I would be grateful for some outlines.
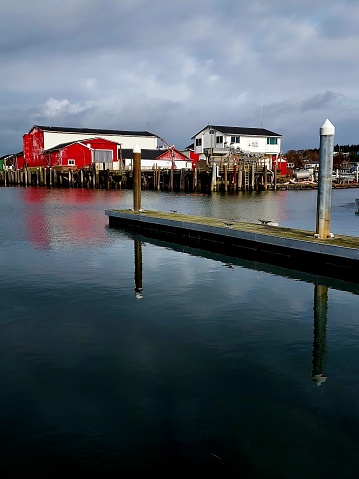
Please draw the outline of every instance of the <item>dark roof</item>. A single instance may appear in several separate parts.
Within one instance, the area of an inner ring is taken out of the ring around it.
[[[158,149],[141,149],[141,159],[147,159],[154,160],[159,156],[168,150]],[[133,149],[122,149],[122,158],[126,158],[129,159],[133,157]]]
[[[30,132],[35,128],[45,131],[75,133],[79,133],[99,135],[104,134],[111,135],[134,136],[139,136],[156,137],[158,136],[147,131],[138,131],[116,130],[99,129],[85,128],[61,127],[54,127],[35,125],[30,129]]]
[[[46,152],[44,153],[49,152],[59,150],[64,148],[69,145],[81,142],[83,140],[77,140],[79,141],[75,141],[63,143],[56,145],[53,147],[49,148],[43,151]]]
[[[240,127],[224,126],[208,125],[201,130],[195,135],[191,138],[193,139],[200,133],[206,129],[213,129],[218,131],[224,134],[235,135],[255,136],[278,137],[284,136],[274,132],[263,128]]]
[[[102,137],[94,137],[90,138],[79,140],[68,142],[58,144],[52,147],[45,150],[45,152],[49,152],[59,150],[64,148],[70,145],[75,144],[81,144],[86,141],[94,140],[99,139],[107,142],[112,143],[119,145],[119,143],[111,140],[100,138]]]
[[[25,153],[22,151],[21,151],[20,152],[8,154],[0,157],[0,160],[6,159],[13,156],[21,156]]]

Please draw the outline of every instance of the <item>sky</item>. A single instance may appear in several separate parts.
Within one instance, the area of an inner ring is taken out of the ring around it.
[[[124,130],[149,130],[181,150],[192,142],[191,138],[208,124],[249,127],[262,127],[283,135],[282,150],[318,148],[320,127],[328,117],[335,127],[335,144],[359,144],[359,64],[357,56],[359,49],[359,0],[69,0],[2,0],[0,20],[0,52],[1,64],[0,87],[0,155],[22,151],[22,136],[35,125]]]

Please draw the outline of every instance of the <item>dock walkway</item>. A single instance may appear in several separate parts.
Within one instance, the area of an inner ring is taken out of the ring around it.
[[[109,226],[135,231],[143,235],[162,239],[169,242],[187,245],[235,257],[277,265],[296,270],[303,271],[357,283],[359,282],[359,238],[340,235],[324,240],[314,237],[314,232],[283,227],[241,222],[233,220],[183,215],[175,212],[169,213],[150,211],[135,212],[131,210],[106,210],[106,214],[109,218]]]

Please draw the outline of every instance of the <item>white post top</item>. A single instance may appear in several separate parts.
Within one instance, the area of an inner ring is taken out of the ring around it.
[[[329,119],[326,119],[320,129],[320,136],[334,135],[335,133],[335,128],[331,122],[330,123]]]
[[[133,153],[141,153],[141,149],[138,144],[136,144],[133,149]]]

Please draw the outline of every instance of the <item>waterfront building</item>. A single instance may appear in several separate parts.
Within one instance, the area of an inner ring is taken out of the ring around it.
[[[194,152],[208,158],[212,156],[225,156],[232,150],[241,152],[241,153],[253,156],[265,156],[275,161],[281,153],[281,143],[282,135],[263,128],[256,128],[208,125],[192,137],[194,144]]]
[[[133,149],[136,143],[142,149],[157,149],[158,136],[147,131],[136,131],[114,130],[62,127],[53,127],[34,125],[28,133],[23,136],[24,160],[26,165],[30,167],[36,167],[47,166],[46,159],[46,154],[50,151],[54,151],[54,148],[58,148],[62,145],[69,145],[78,142],[86,143],[86,141],[100,138],[107,141],[118,144],[116,148],[119,153],[121,148],[128,148]],[[119,155],[114,153],[113,159],[117,159]]]

